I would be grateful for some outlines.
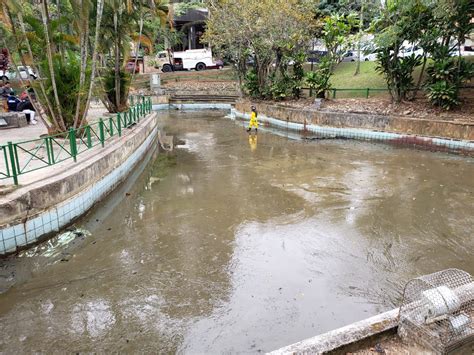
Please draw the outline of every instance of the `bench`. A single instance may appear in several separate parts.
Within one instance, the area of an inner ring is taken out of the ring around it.
[[[5,113],[0,113],[0,129],[9,128],[17,128],[27,126],[26,114],[19,112],[3,112]]]

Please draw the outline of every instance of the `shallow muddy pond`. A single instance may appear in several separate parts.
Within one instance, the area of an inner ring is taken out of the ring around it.
[[[249,137],[241,123],[225,119],[223,112],[179,113],[160,113],[160,126],[179,143],[174,151],[155,154],[110,196],[74,225],[79,229],[1,262],[0,327],[0,350],[6,353],[29,352],[33,350],[72,352],[88,351],[218,353],[253,353],[269,351],[398,306],[405,282],[415,276],[453,267],[474,273],[474,159],[363,142],[331,140],[311,141],[290,139],[285,131],[273,132],[263,129]]]

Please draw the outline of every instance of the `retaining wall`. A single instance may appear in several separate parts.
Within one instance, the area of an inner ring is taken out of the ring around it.
[[[29,185],[21,187],[0,199],[0,255],[8,254],[44,239],[60,230],[85,213],[97,202],[116,187],[121,181],[125,179],[132,169],[140,160],[155,141],[157,134],[157,113],[152,113],[138,124],[130,129],[121,137],[105,148],[84,153],[78,156],[78,163],[71,165],[69,161],[53,167],[41,170],[45,178]]]
[[[255,104],[259,115],[259,120],[278,127],[310,132],[323,137],[375,140],[402,145],[412,145],[437,150],[455,152],[474,156],[474,123],[460,123],[443,121],[402,118],[367,114],[331,112],[284,107],[273,104],[259,103]],[[236,104],[231,116],[245,119],[249,118],[251,103],[247,101],[241,101]]]
[[[424,119],[393,116],[375,115],[363,113],[339,112],[335,112],[286,107],[281,105],[266,103],[253,103],[244,100],[236,103],[235,108],[240,112],[250,113],[250,108],[252,104],[256,105],[259,112],[273,118],[298,123],[304,123],[316,125],[344,128],[348,127],[353,128],[373,129],[383,131],[434,137],[464,140],[474,140],[474,123],[460,122],[455,122],[432,119]]]

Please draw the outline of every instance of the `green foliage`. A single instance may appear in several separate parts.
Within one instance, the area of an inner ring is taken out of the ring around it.
[[[115,72],[112,68],[106,72],[103,78],[103,83],[104,91],[106,96],[106,100],[115,108],[116,112],[123,111],[127,106],[127,101],[130,87],[131,79],[131,75],[127,72],[123,70],[120,71],[120,101],[117,105],[116,100]]]
[[[177,16],[181,16],[187,13],[189,10],[203,8],[203,4],[201,1],[195,0],[187,0],[187,1],[176,3],[174,6],[174,14]]]
[[[321,58],[321,60],[316,71],[311,72],[307,72],[305,76],[305,81],[308,86],[318,98],[324,98],[325,92],[331,88],[330,82],[331,74],[331,62],[328,57]]]
[[[255,70],[251,70],[249,71],[248,71],[244,79],[244,88],[247,94],[252,97],[256,98],[260,97],[262,93],[260,89],[258,81],[258,77]]]
[[[459,105],[458,95],[458,91],[456,88],[456,86],[444,80],[441,80],[427,85],[427,95],[430,101],[434,105],[439,106],[447,110],[449,110],[455,106]]]
[[[322,39],[328,52],[329,59],[331,62],[331,70],[334,70],[335,66],[336,65],[341,62],[344,55],[347,51],[354,43],[354,38],[351,34],[353,30],[357,25],[357,16],[355,13],[351,13],[346,15],[333,14],[325,19],[322,32]]]
[[[205,42],[211,43],[214,51],[234,64],[245,91],[251,95],[256,95],[262,98],[274,98],[279,99],[290,96],[299,96],[301,89],[301,80],[303,76],[297,63],[296,72],[290,73],[289,62],[303,62],[297,57],[304,51],[311,37],[314,25],[312,9],[313,5],[312,0],[262,0],[258,1],[236,0],[211,2],[209,11],[212,15],[207,22],[207,30],[204,37]],[[247,62],[249,57],[253,58],[251,74],[247,74],[250,67]]]
[[[272,75],[270,78],[268,87],[266,89],[264,96],[269,99],[277,100],[278,101],[283,100],[291,95],[292,87],[293,87],[292,78],[285,74],[280,76]]]
[[[388,50],[383,50],[378,53],[378,64],[376,67],[376,71],[384,75],[389,89],[392,96],[397,102],[407,98],[407,94],[409,90],[413,89],[414,86],[412,73],[415,67],[421,64],[421,56],[412,54],[412,55],[405,57],[398,57],[396,52]]]
[[[406,99],[406,91],[412,84],[409,73],[417,63],[399,58],[399,54],[404,41],[420,46],[423,50],[425,59],[429,55],[434,63],[427,68],[428,78],[426,84],[429,99],[433,104],[449,109],[459,103],[458,94],[462,82],[472,77],[470,66],[461,58],[456,59],[452,57],[454,51],[459,48],[474,28],[474,24],[471,20],[474,15],[474,3],[469,0],[442,0],[438,1],[418,0],[391,0],[386,3],[382,16],[373,23],[373,29],[376,34],[376,41],[379,52],[378,58],[379,62],[378,70],[384,75],[393,98],[397,101]],[[422,69],[418,80],[420,84],[423,73]]]
[[[301,97],[303,83],[305,74],[304,70],[303,65],[306,59],[305,53],[300,53],[295,56],[295,60],[293,64],[293,73],[291,83],[291,93],[293,97],[297,99]]]
[[[67,59],[63,60],[59,55],[53,56],[53,64],[55,75],[56,86],[60,94],[59,98],[63,117],[66,128],[72,127],[73,126],[79,92],[80,60],[78,56],[74,52],[70,51],[67,55]],[[46,94],[50,99],[54,96],[52,81],[50,76],[46,76],[43,82]],[[34,81],[32,83],[40,102],[44,102],[45,100],[39,87],[39,83]],[[42,72],[47,73],[49,70],[47,61],[43,61],[41,64],[41,68]],[[82,114],[85,108],[83,106],[80,114]]]
[[[468,81],[474,76],[474,64],[465,60],[464,58],[458,58],[457,60],[451,57],[443,57],[436,60],[427,70],[428,77],[426,85],[427,94],[428,98],[433,105],[449,110],[460,104],[459,95],[459,88],[463,82]]]

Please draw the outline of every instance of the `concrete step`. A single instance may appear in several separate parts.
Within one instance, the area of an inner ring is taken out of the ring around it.
[[[8,124],[4,118],[0,118],[0,127],[4,127],[8,126]]]

